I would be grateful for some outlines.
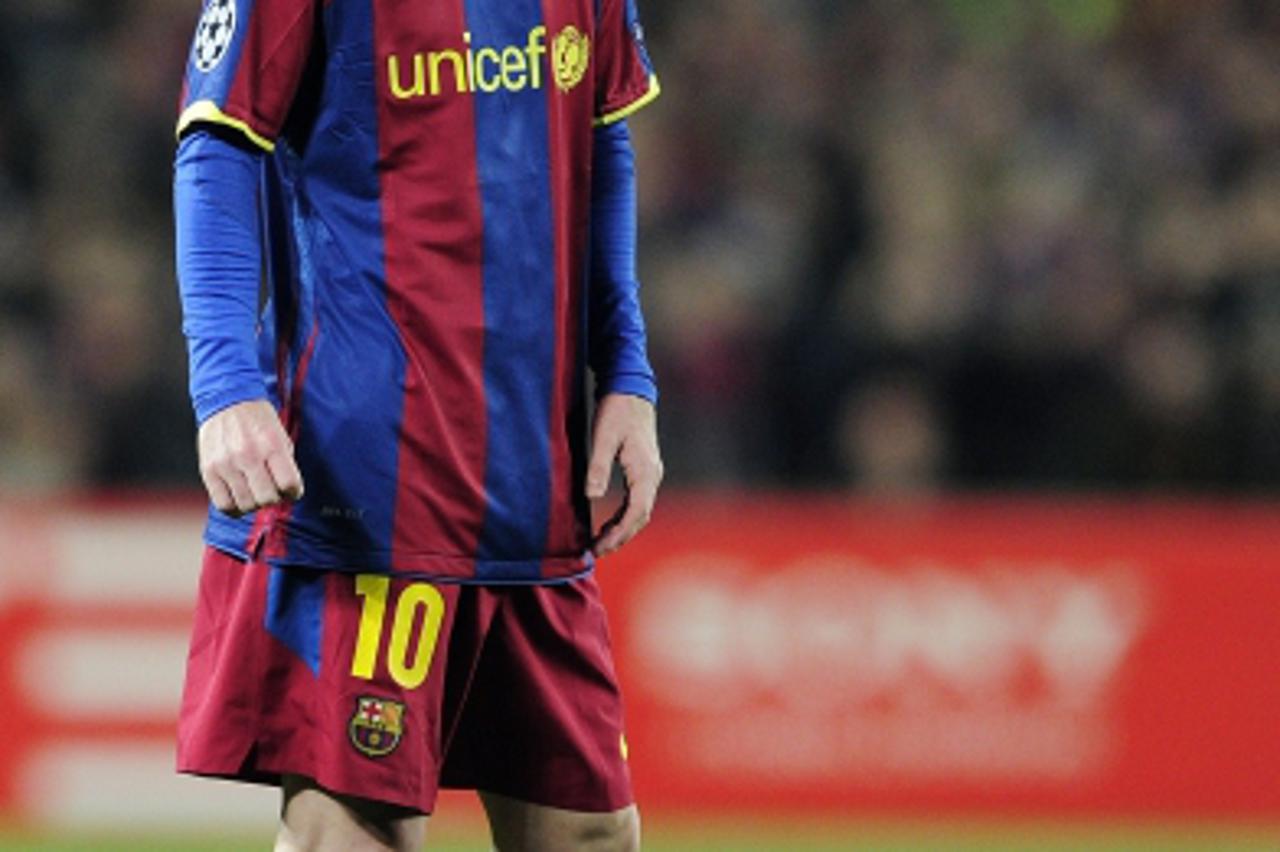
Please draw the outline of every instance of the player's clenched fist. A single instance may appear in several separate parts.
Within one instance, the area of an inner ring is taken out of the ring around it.
[[[652,514],[663,475],[663,468],[657,439],[655,406],[647,400],[631,395],[611,394],[604,397],[597,408],[592,437],[592,449],[585,492],[590,500],[605,496],[612,465],[616,458],[622,469],[626,494],[622,507],[602,527],[593,548],[596,556],[604,556],[620,548],[646,526]]]
[[[293,445],[272,405],[262,399],[233,405],[209,417],[200,428],[198,442],[201,476],[215,508],[235,517],[288,500],[298,500],[303,494],[303,480],[294,458]]]

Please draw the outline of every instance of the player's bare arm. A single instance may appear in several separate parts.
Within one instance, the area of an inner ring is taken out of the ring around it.
[[[616,393],[604,396],[597,407],[592,437],[592,447],[585,491],[589,499],[596,500],[605,496],[614,461],[622,468],[625,495],[622,506],[602,527],[592,548],[597,556],[605,556],[618,550],[644,528],[650,521],[663,475],[663,469],[656,429],[656,407],[649,401],[637,396]]]
[[[294,457],[293,445],[272,405],[263,399],[233,405],[209,417],[200,427],[198,441],[200,473],[211,500],[220,511],[236,517],[261,508],[300,498],[303,492],[303,481]]]

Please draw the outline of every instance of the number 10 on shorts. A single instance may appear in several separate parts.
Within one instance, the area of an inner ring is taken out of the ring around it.
[[[437,589],[426,583],[411,583],[401,590],[395,605],[386,660],[390,676],[402,688],[413,689],[422,685],[428,675],[445,614],[445,600]],[[355,593],[363,599],[363,603],[351,668],[351,675],[366,680],[373,679],[379,655],[391,588],[391,577],[383,575],[358,575],[355,579]],[[414,633],[413,628],[421,612],[421,627]]]

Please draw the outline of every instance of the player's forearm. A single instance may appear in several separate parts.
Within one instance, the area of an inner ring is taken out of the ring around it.
[[[626,123],[620,122],[595,130],[591,217],[592,270],[589,300],[589,363],[595,374],[598,394],[625,393],[657,401],[657,385],[647,354],[646,330],[640,303],[636,259],[637,231],[635,163]]]
[[[261,263],[257,195],[259,161],[255,155],[199,129],[183,138],[176,158],[174,188],[177,263],[184,332],[188,342],[191,398],[199,422],[238,402],[268,397],[258,364],[255,335]]]

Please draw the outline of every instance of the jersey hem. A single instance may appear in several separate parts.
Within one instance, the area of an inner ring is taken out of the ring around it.
[[[594,125],[598,127],[610,125],[627,118],[654,101],[661,93],[661,87],[656,75],[650,74],[646,90],[635,99],[595,119]]]
[[[389,553],[313,546],[303,553],[280,556],[262,554],[260,550],[223,540],[207,528],[204,538],[205,545],[246,563],[256,558],[275,568],[301,568],[355,574],[372,573],[444,584],[496,586],[523,586],[564,584],[584,578],[595,570],[595,558],[589,551],[578,557],[550,557],[508,562],[510,574],[497,570],[503,563],[466,557],[435,554],[398,555],[395,565],[390,565]],[[483,563],[491,573],[476,574],[477,563]],[[537,566],[539,576],[530,576],[530,566]]]
[[[227,114],[213,100],[201,100],[193,103],[182,112],[177,123],[176,134],[179,138],[195,123],[200,122],[216,124],[231,128],[241,133],[251,142],[268,153],[273,153],[275,149],[274,141],[256,132],[246,121]]]

